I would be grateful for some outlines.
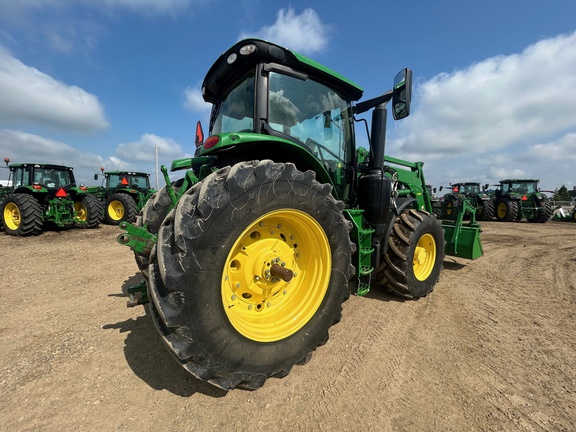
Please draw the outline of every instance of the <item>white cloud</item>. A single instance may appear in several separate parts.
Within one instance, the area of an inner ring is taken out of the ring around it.
[[[0,122],[7,124],[29,123],[49,125],[56,128],[77,130],[86,132],[106,128],[108,123],[105,117],[103,108],[99,102],[97,97],[76,86],[63,83],[44,73],[35,68],[25,65],[0,46],[0,111]]]
[[[412,117],[405,124],[406,135],[401,147],[402,151],[417,151],[424,154],[447,151],[462,153],[481,153],[506,147],[510,145],[549,136],[572,127],[576,124],[576,43],[576,33],[541,41],[529,47],[520,54],[490,58],[466,69],[449,74],[441,74],[424,83],[417,91],[419,102]]]
[[[246,32],[242,33],[239,39],[243,39],[247,37],[255,37],[273,42],[286,47],[292,50],[306,54],[314,53],[323,50],[327,45],[330,26],[322,23],[316,11],[310,8],[305,9],[300,15],[296,14],[293,8],[289,7],[288,9],[281,8],[277,14],[276,22],[272,25],[263,27],[259,30],[252,33]]]
[[[116,153],[121,160],[128,163],[139,162],[154,162],[156,158],[156,148],[160,159],[170,161],[178,158],[191,157],[191,155],[185,153],[181,146],[173,140],[169,138],[165,138],[152,134],[143,134],[139,141],[120,144],[117,148]]]
[[[543,40],[530,46],[518,54],[490,58],[470,66],[464,70],[441,74],[415,87],[412,115],[398,124],[394,132],[396,139],[391,139],[388,153],[410,160],[422,160],[426,162],[426,170],[443,182],[470,180],[491,176],[490,182],[497,181],[503,174],[540,178],[548,183],[548,189],[566,182],[576,183],[573,164],[575,150],[574,139],[576,128],[576,32]],[[570,171],[562,171],[561,167],[568,160],[573,161]]]
[[[91,179],[98,169],[104,163],[102,158],[94,154],[80,151],[65,143],[18,130],[0,129],[0,148],[2,152],[1,158],[9,157],[12,163],[49,163],[69,166],[73,167],[77,183],[89,184]],[[0,176],[4,176],[5,172],[2,169]]]
[[[198,86],[193,88],[191,87],[187,88],[184,93],[184,99],[183,106],[190,111],[201,112],[205,114],[211,110],[211,104],[205,102],[202,96],[200,87]]]

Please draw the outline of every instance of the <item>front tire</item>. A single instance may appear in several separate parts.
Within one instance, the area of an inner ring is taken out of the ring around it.
[[[426,212],[412,209],[402,212],[395,222],[391,232],[387,251],[383,255],[383,263],[377,270],[378,283],[384,285],[397,295],[408,298],[417,298],[425,296],[432,291],[439,278],[445,254],[444,247],[444,235],[441,223],[432,215]]]
[[[348,282],[355,272],[351,264],[352,246],[349,237],[350,224],[343,216],[343,203],[332,198],[331,187],[317,182],[312,171],[299,172],[292,163],[285,164],[268,161],[251,161],[220,169],[192,187],[167,216],[159,230],[157,244],[151,256],[149,295],[156,324],[166,345],[184,368],[194,376],[226,390],[238,387],[252,390],[261,387],[269,376],[287,376],[293,364],[303,364],[309,360],[314,349],[328,341],[328,328],[341,319],[341,304],[349,297]]]

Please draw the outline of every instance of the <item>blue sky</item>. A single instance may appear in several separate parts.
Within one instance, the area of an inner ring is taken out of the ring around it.
[[[12,162],[52,162],[74,166],[77,181],[94,185],[93,175],[102,166],[108,169],[131,169],[150,172],[155,185],[155,148],[161,165],[194,154],[194,124],[201,119],[206,131],[209,108],[201,99],[199,87],[209,66],[224,50],[246,35],[270,40],[313,58],[363,86],[366,99],[390,90],[395,73],[406,66],[413,69],[415,82],[411,117],[399,122],[389,121],[387,155],[423,162],[427,182],[437,186],[459,181],[476,181],[492,184],[505,177],[540,178],[542,189],[576,186],[576,3],[572,0],[512,0],[506,1],[426,0],[394,3],[378,0],[353,3],[340,1],[290,2],[251,0],[0,0],[0,158],[9,157]],[[362,128],[358,127],[359,142],[366,142]],[[0,169],[0,179],[7,179],[7,172]]]

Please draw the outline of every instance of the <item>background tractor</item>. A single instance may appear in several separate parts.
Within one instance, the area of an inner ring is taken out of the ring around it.
[[[452,184],[447,188],[452,191],[442,197],[435,206],[435,214],[441,219],[454,219],[457,213],[456,209],[462,205],[463,201],[467,200],[469,206],[475,209],[475,216],[477,220],[491,221],[494,217],[494,204],[485,192],[488,187],[487,183],[482,188],[479,182],[462,182]]]
[[[443,225],[433,214],[421,162],[408,162],[385,155],[387,103],[392,101],[392,115],[396,120],[409,116],[413,73],[406,68],[395,77],[393,89],[378,97],[357,103],[364,91],[356,84],[312,60],[275,44],[255,39],[239,41],[219,57],[207,73],[202,86],[203,99],[213,105],[208,138],[204,139],[201,125],[197,125],[195,157],[173,161],[171,171],[186,170],[182,178],[171,184],[166,167],[161,167],[167,184],[150,199],[134,225],[122,222],[118,242],[131,247],[147,282],[129,289],[129,306],[146,302],[164,344],[182,366],[194,376],[223,389],[257,389],[271,376],[284,377],[294,365],[307,363],[316,347],[327,342],[330,327],[341,319],[341,305],[352,292],[363,296],[375,283],[406,299],[426,296],[438,282],[445,253],[473,260],[483,255],[477,223],[463,224],[461,218]],[[355,146],[355,115],[372,111],[371,131],[361,118],[369,137],[370,149]]]
[[[0,220],[2,227],[7,234],[15,236],[25,236],[38,235],[43,229],[45,223],[52,223],[59,227],[96,228],[102,220],[102,205],[96,197],[88,193],[87,189],[84,185],[76,186],[72,168],[60,165],[25,163],[8,165],[9,160],[5,160],[10,172],[11,186],[0,188]]]
[[[156,191],[150,187],[149,174],[140,172],[118,171],[105,171],[101,168],[102,174],[95,174],[93,179],[98,180],[99,175],[104,176],[103,186],[93,187],[89,187],[90,192],[95,194],[104,204],[104,218],[105,222],[113,225],[118,225],[121,221],[133,222],[140,211],[146,204],[148,200]]]
[[[500,181],[499,187],[496,191],[492,199],[494,203],[496,220],[501,221],[518,221],[525,217],[529,222],[546,223],[551,217],[554,210],[554,206],[547,196],[538,189],[539,179],[508,179]]]

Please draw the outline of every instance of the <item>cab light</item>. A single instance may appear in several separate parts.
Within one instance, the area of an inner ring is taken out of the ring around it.
[[[227,58],[227,63],[230,64],[234,63],[235,62],[237,58],[237,54],[235,53],[231,53]]]
[[[56,195],[54,196],[63,198],[67,197],[67,195],[66,191],[62,188],[60,188],[56,194]]]
[[[211,136],[205,140],[203,147],[205,149],[209,149],[213,147],[219,143],[220,139],[218,136]]]
[[[256,51],[257,48],[255,44],[249,44],[240,48],[239,53],[242,55],[247,55],[251,54]]]

